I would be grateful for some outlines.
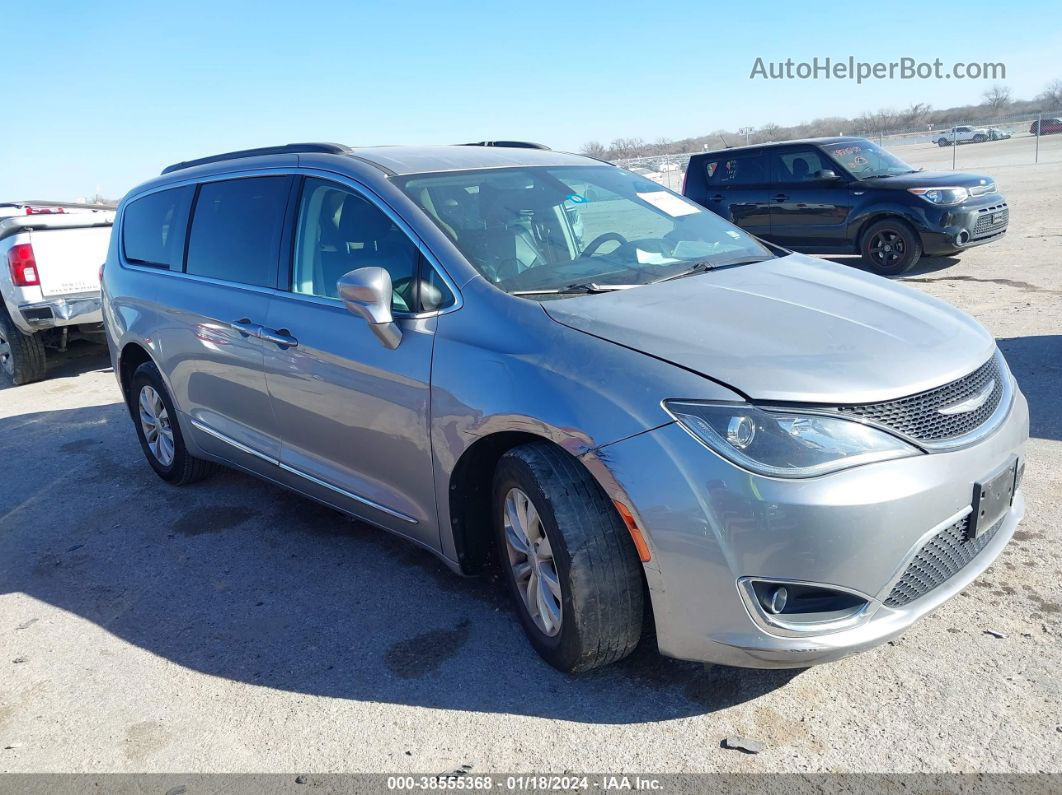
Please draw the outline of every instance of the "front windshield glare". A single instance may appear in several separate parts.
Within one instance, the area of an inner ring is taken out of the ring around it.
[[[622,169],[606,166],[514,168],[412,176],[396,180],[398,186],[432,218],[483,276],[506,292],[564,290],[574,285],[642,285],[688,270],[694,263],[709,265],[770,258],[772,253],[746,233],[708,211],[650,181]]]
[[[823,148],[846,170],[857,179],[913,173],[917,170],[894,155],[867,140],[849,141],[823,145]]]

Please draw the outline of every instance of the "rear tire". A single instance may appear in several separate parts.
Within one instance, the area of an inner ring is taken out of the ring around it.
[[[643,630],[644,597],[641,565],[627,530],[610,500],[590,474],[572,456],[546,442],[536,442],[514,448],[501,457],[495,473],[492,502],[496,549],[505,580],[516,603],[520,620],[532,645],[547,662],[563,672],[582,672],[614,662],[630,654],[639,642]],[[525,533],[518,532],[520,501],[525,498],[530,506],[524,510]],[[543,603],[529,593],[536,583],[545,586]],[[537,513],[538,524],[530,516]]]
[[[986,141],[986,136],[979,134],[974,136],[973,141],[975,143],[981,143]]]
[[[895,276],[905,273],[916,265],[922,255],[922,245],[919,236],[907,223],[899,219],[888,218],[872,224],[862,235],[860,243],[860,252],[864,261],[875,273],[885,276]]]
[[[945,147],[949,145],[949,143],[947,139],[942,137],[943,138],[938,139],[937,143],[939,147]]]
[[[145,362],[136,369],[131,380],[128,398],[129,408],[142,449],[149,464],[159,477],[174,485],[181,486],[201,480],[216,471],[216,464],[192,456],[185,445],[174,406],[155,363]]]
[[[0,371],[10,379],[16,387],[42,380],[46,374],[46,359],[44,345],[39,335],[35,334],[27,335],[17,328],[4,307],[0,303]]]

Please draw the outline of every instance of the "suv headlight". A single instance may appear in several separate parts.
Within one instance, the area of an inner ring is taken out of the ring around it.
[[[969,196],[969,190],[964,187],[943,187],[941,188],[912,188],[908,189],[909,192],[937,205],[951,205],[958,204],[966,200]]]
[[[762,409],[745,403],[720,403],[668,400],[664,404],[669,413],[688,431],[712,450],[740,467],[764,476],[797,478],[812,477],[859,465],[920,454],[919,449],[890,434],[860,422],[816,413],[784,409]]]

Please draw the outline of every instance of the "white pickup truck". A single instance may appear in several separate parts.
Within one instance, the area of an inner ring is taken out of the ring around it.
[[[990,134],[987,128],[981,128],[965,126],[956,126],[948,130],[941,131],[936,139],[938,146],[942,147],[967,143],[981,143],[990,139]]]
[[[0,204],[0,371],[18,386],[45,378],[46,347],[64,350],[69,339],[77,338],[103,342],[100,291],[100,269],[106,258],[115,211],[96,207],[41,202]]]

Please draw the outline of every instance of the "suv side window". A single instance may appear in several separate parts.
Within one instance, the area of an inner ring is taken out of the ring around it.
[[[774,182],[780,184],[788,184],[818,181],[818,172],[828,169],[836,171],[836,167],[832,162],[816,149],[811,147],[802,149],[785,151],[777,155],[774,162]]]
[[[295,238],[291,290],[297,293],[338,299],[337,281],[347,272],[364,267],[382,267],[389,272],[393,284],[392,307],[394,312],[414,313],[442,308],[452,303],[453,297],[443,281],[423,259],[419,248],[380,208],[359,193],[345,186],[315,178],[307,178],[302,189]]]
[[[711,161],[706,164],[706,173],[708,177],[708,184],[714,186],[766,184],[767,178],[766,159],[762,153],[748,153]]]
[[[159,191],[132,201],[124,210],[122,224],[122,242],[124,257],[129,263],[179,271],[182,267],[189,206],[194,192],[194,185]]]
[[[243,284],[265,287],[276,287],[280,239],[285,223],[285,213],[291,181],[288,175],[237,179],[205,183],[199,186],[189,237],[186,272]]]

